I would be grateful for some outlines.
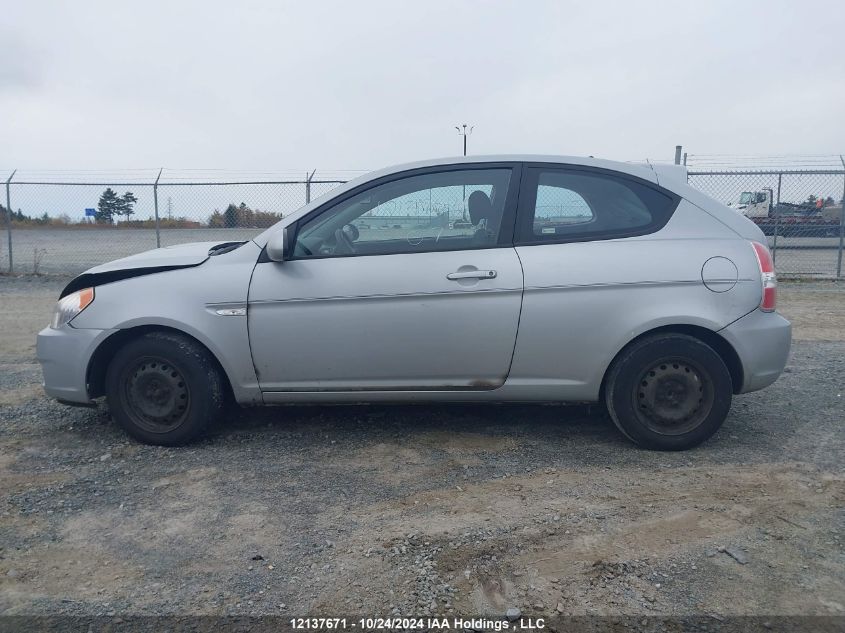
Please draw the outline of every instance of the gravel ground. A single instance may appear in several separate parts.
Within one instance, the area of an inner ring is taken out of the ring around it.
[[[625,442],[606,419],[584,408],[547,406],[298,407],[242,411],[204,442],[181,449],[152,448],[131,441],[111,423],[106,410],[64,408],[42,395],[33,345],[62,284],[58,279],[0,278],[0,614],[407,615],[439,614],[500,615],[513,606],[526,615],[845,615],[845,401],[845,288],[831,283],[782,284],[781,309],[794,322],[796,340],[788,370],[771,389],[736,397],[730,419],[715,437],[697,450],[671,454],[642,451]]]

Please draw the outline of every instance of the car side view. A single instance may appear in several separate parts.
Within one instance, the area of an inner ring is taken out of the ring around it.
[[[635,443],[654,449],[677,450],[694,447],[714,434],[727,417],[733,395],[758,390],[774,382],[787,364],[792,326],[776,312],[776,278],[764,235],[753,222],[687,185],[683,167],[629,164],[586,158],[531,156],[497,156],[432,160],[377,171],[343,185],[288,216],[250,241],[189,244],[153,250],[92,268],[71,281],[61,293],[51,324],[38,335],[37,350],[47,393],[65,403],[89,405],[104,395],[115,420],[132,436],[146,443],[172,445],[190,442],[223,417],[228,400],[244,405],[307,403],[440,402],[602,402],[619,430]]]

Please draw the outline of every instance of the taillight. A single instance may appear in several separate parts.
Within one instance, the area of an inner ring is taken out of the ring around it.
[[[759,307],[762,311],[771,312],[776,309],[777,293],[777,281],[774,268],[774,264],[770,252],[766,245],[752,241],[751,244],[754,250],[758,263],[761,276],[762,288],[762,299]]]

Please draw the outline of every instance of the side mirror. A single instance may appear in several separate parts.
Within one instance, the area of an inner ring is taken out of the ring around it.
[[[288,228],[285,228],[273,234],[268,241],[266,247],[266,252],[269,259],[275,262],[282,262],[290,258],[289,250],[290,238]]]

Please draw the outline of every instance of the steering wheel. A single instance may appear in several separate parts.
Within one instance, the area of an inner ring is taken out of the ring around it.
[[[355,254],[356,252],[352,241],[346,232],[341,229],[337,229],[334,234],[336,242],[334,252],[335,255],[344,255]]]

